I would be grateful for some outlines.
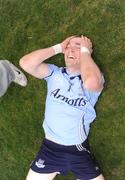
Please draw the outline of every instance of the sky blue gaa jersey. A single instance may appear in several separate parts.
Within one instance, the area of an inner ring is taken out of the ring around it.
[[[92,92],[88,91],[84,88],[84,84],[79,74],[73,75],[69,74],[66,69],[67,68],[60,68],[54,65],[49,64],[49,76],[44,79],[47,81],[47,89],[48,87],[47,94],[45,110],[45,118],[43,123],[43,127],[45,132],[45,136],[60,144],[67,145],[74,145],[82,143],[87,138],[89,131],[90,127],[90,123],[95,119],[96,115],[96,113],[94,107],[95,103],[96,103],[101,92]]]

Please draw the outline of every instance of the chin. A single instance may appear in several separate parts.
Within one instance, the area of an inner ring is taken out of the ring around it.
[[[78,68],[78,65],[76,64],[68,64],[67,62],[66,67],[69,68]]]
[[[66,59],[65,62],[66,67],[76,67],[80,66],[79,61],[77,60]]]

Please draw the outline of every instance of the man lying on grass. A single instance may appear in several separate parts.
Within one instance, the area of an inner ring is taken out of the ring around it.
[[[21,58],[20,63],[21,67],[27,72],[32,75],[40,79],[46,80],[48,89],[46,101],[45,118],[43,123],[43,127],[45,132],[45,138],[41,146],[40,150],[32,164],[26,179],[29,180],[52,180],[58,174],[66,175],[68,171],[72,171],[75,176],[77,180],[105,180],[98,165],[90,150],[88,141],[88,137],[90,125],[96,117],[96,115],[94,107],[103,88],[104,80],[98,66],[95,63],[91,56],[92,50],[92,45],[91,40],[84,36],[79,37],[73,36],[68,38],[61,43],[48,48],[37,50],[28,54]],[[66,67],[62,67],[60,68],[55,65],[45,63],[45,60],[59,53],[63,53]]]

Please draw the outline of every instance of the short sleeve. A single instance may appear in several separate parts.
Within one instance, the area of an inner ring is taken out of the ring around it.
[[[44,80],[48,81],[51,77],[53,75],[54,71],[55,71],[59,68],[55,65],[53,64],[48,64],[48,72],[49,70],[48,76],[45,77]]]
[[[101,94],[103,89],[97,92],[89,91],[85,89],[84,90],[85,96],[86,96],[88,100],[92,105],[93,107],[95,105],[98,100],[98,99]],[[104,77],[102,74],[103,88],[105,83]]]

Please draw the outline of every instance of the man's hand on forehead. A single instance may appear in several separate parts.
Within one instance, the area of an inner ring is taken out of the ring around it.
[[[86,46],[92,48],[92,43],[90,39],[85,36],[81,35],[81,46]]]
[[[66,49],[66,48],[79,49],[83,46],[87,47],[90,51],[91,53],[92,51],[92,44],[90,39],[82,35],[81,37],[73,36],[71,36],[67,38],[61,43],[62,51],[64,54]]]
[[[69,44],[70,40],[74,38],[76,36],[71,36],[67,38],[61,43],[62,51],[64,54],[67,47]]]
[[[81,38],[79,37],[74,37],[71,39],[70,40],[68,45],[72,46],[70,47],[80,48],[81,44]]]
[[[76,49],[80,49],[81,45],[78,43],[69,43],[67,46],[67,48]]]
[[[91,54],[93,50],[92,49],[92,43],[90,39],[85,36],[81,35],[81,47],[85,47],[89,49],[89,50]]]
[[[74,45],[75,47],[76,48],[80,49],[81,45],[81,44],[76,42]]]

